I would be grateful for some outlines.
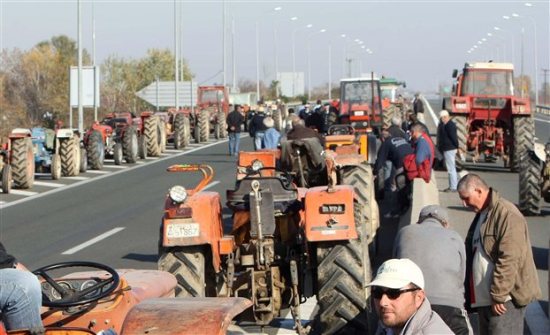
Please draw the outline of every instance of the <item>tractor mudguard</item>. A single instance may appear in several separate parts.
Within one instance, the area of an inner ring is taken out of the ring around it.
[[[356,239],[358,236],[355,226],[354,215],[354,191],[352,186],[348,185],[336,185],[330,193],[325,185],[308,189],[305,195],[305,230],[306,238],[309,242],[343,240]]]
[[[30,130],[25,128],[14,128],[9,135],[9,138],[12,139],[27,137],[31,137],[32,135]]]
[[[56,133],[57,138],[72,138],[74,134],[73,130],[69,128],[60,128],[62,129],[58,129]]]
[[[234,317],[253,305],[250,300],[243,298],[203,298],[193,297],[191,298],[165,299],[150,299],[135,306],[128,314],[122,326],[121,335],[128,334],[180,335],[197,334],[225,335]]]

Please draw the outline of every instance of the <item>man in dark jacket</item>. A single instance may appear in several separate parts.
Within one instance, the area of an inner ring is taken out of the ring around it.
[[[40,283],[35,275],[30,272],[11,255],[7,253],[2,243],[0,243],[0,314],[6,330],[27,329],[31,330],[31,334],[43,333],[43,325],[41,320],[40,311],[42,295]]]
[[[229,147],[229,155],[234,156],[238,155],[239,149],[241,128],[244,121],[244,117],[242,114],[242,108],[240,105],[236,105],[234,110],[228,114],[226,121],[228,129]]]
[[[267,129],[263,121],[265,117],[265,110],[263,106],[260,106],[257,112],[252,119],[250,123],[250,127],[249,131],[250,135],[254,138],[254,150],[263,149],[263,138]]]
[[[319,139],[320,143],[324,148],[325,141],[323,137],[319,133],[314,130],[310,128],[305,127],[304,122],[301,118],[295,115],[290,115],[291,120],[292,128],[286,135],[288,140],[297,140],[307,138],[315,138]]]
[[[413,103],[413,107],[414,113],[417,119],[421,122],[425,122],[424,115],[424,107],[420,93],[416,93],[415,96],[414,102]]]
[[[449,187],[443,191],[446,192],[456,192],[458,180],[457,176],[455,159],[456,157],[458,146],[457,129],[455,123],[450,118],[449,114],[446,110],[442,110],[439,115],[440,117],[440,122],[437,131],[437,144],[439,151],[443,153],[449,180]]]

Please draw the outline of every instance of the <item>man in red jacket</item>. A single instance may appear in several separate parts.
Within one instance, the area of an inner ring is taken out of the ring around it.
[[[405,158],[404,165],[409,180],[416,178],[422,178],[427,183],[429,183],[431,178],[431,172],[434,158],[435,150],[432,140],[426,132],[421,124],[413,124],[410,129],[411,133],[411,140],[413,148],[415,152],[414,156],[410,155]]]

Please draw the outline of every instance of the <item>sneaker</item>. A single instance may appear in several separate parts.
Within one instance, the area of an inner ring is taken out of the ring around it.
[[[456,189],[452,189],[448,188],[444,190],[441,192],[450,193],[456,193],[457,191]]]

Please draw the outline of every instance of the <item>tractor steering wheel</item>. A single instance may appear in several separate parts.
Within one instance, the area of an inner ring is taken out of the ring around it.
[[[329,127],[328,131],[328,135],[351,135],[355,133],[355,129],[350,125],[344,124],[341,124],[337,125],[333,125]]]
[[[120,280],[118,273],[112,268],[106,265],[94,262],[63,262],[45,266],[33,271],[33,274],[44,279],[60,297],[59,299],[50,299],[51,295],[46,293],[44,286],[42,289],[43,300],[42,305],[47,307],[56,308],[65,308],[88,304],[99,300],[108,296],[118,287]],[[110,274],[110,278],[102,279],[95,277],[93,279],[96,283],[84,289],[67,288],[59,284],[64,279],[53,279],[48,272],[55,270],[73,268],[75,267],[83,267],[105,271]]]

